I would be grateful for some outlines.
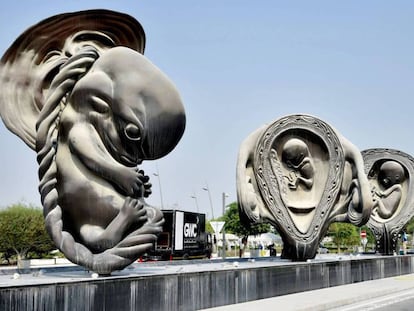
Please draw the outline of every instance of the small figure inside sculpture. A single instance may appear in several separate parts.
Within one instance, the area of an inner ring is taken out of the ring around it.
[[[309,149],[306,143],[301,140],[296,138],[292,138],[287,141],[283,147],[282,154],[282,161],[289,170],[288,176],[285,175],[284,177],[287,181],[289,189],[296,190],[300,184],[307,189],[311,189],[313,185],[314,180],[313,179],[315,169],[313,161],[311,157]]]
[[[400,204],[402,196],[402,188],[401,184],[404,182],[405,178],[404,170],[402,165],[395,161],[387,161],[382,163],[379,169],[378,176],[378,183],[381,189],[378,189],[374,186],[372,190],[374,195],[376,199],[375,205],[372,212],[374,216],[378,216],[383,219],[387,219],[393,216],[397,209]]]

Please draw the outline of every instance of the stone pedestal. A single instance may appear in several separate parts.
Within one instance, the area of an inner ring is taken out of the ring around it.
[[[293,263],[285,260],[257,258],[254,262],[250,260],[237,259],[237,265],[229,261],[223,262],[219,260],[198,262],[186,265],[174,263],[148,264],[138,264],[132,269],[127,269],[115,276],[92,279],[88,271],[62,271],[48,272],[44,270],[35,271],[16,280],[12,279],[10,275],[0,275],[0,310],[173,310],[194,310],[261,299],[299,292],[412,273],[414,272],[414,256],[408,256],[348,257],[344,256],[340,259],[320,259],[305,263]]]

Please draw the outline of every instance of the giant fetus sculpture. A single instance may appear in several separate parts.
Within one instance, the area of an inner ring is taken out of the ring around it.
[[[363,159],[357,148],[326,123],[315,117],[307,115],[289,115],[262,127],[255,131],[241,144],[237,166],[237,189],[240,217],[247,224],[264,222],[271,223],[279,231],[284,243],[282,257],[294,260],[307,260],[315,257],[320,241],[324,236],[331,222],[347,222],[360,226],[368,221],[373,205],[371,189],[364,171]]]
[[[149,177],[137,167],[145,160],[157,159],[166,155],[176,146],[182,136],[185,126],[185,113],[179,94],[170,80],[143,55],[145,35],[141,26],[135,19],[125,14],[106,10],[90,10],[53,16],[28,29],[15,41],[2,58],[0,113],[7,127],[36,152],[39,165],[39,189],[44,210],[46,227],[54,242],[69,260],[101,274],[109,274],[130,264],[151,247],[162,229],[163,216],[160,210],[147,204],[144,198],[152,192]]]
[[[374,195],[375,201],[371,216],[367,225],[374,234],[376,241],[376,252],[386,255],[391,255],[396,251],[398,238],[399,233],[414,215],[414,196],[412,179],[414,175],[414,159],[409,155],[398,150],[392,149],[375,148],[362,151],[365,165],[365,171],[367,175]]]

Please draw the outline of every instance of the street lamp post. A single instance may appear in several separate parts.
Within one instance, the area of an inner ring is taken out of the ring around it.
[[[222,229],[223,249],[222,258],[225,259],[226,257],[226,246],[225,229],[225,224]],[[225,213],[226,205],[225,200],[227,196],[228,198],[228,194],[224,192],[222,194],[222,211],[224,217]]]
[[[162,210],[164,205],[163,203],[163,200],[162,191],[160,177],[158,169],[158,165],[157,168],[157,173],[154,173],[152,174],[158,178],[159,189],[160,193],[161,207]]]
[[[198,202],[197,198],[195,194],[194,194],[190,197],[192,198],[196,201],[195,202],[197,213],[199,213],[199,209]]]
[[[214,219],[214,215],[213,206],[212,202],[211,195],[208,185],[206,185],[206,187],[201,188],[205,191],[207,191],[209,198],[210,206],[212,214],[212,219]]]

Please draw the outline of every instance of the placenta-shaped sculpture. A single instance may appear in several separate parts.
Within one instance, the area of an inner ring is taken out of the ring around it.
[[[391,255],[396,251],[398,235],[403,228],[410,220],[414,215],[414,197],[412,179],[414,175],[414,159],[406,153],[396,150],[379,148],[364,150],[362,153],[365,165],[365,171],[368,176],[375,202],[370,219],[367,225],[374,234],[376,241],[376,252],[386,255]]]
[[[148,205],[144,199],[152,192],[149,178],[137,166],[145,160],[152,160],[165,156],[174,148],[182,136],[185,126],[185,113],[180,97],[171,81],[143,55],[145,35],[141,25],[129,15],[106,10],[91,10],[53,16],[28,29],[15,41],[2,58],[0,112],[6,126],[36,152],[39,165],[40,192],[47,230],[57,246],[69,260],[101,274],[108,274],[129,265],[152,246],[162,228],[163,216],[160,210]]]
[[[271,124],[261,127],[249,136],[241,145],[237,165],[237,188],[240,216],[246,223],[268,222],[275,226],[284,241],[282,257],[294,260],[305,260],[315,257],[320,241],[324,236],[330,223],[335,222],[348,222],[358,226],[365,224],[369,218],[373,204],[373,200],[367,178],[364,172],[363,160],[359,150],[329,125],[317,118],[306,115],[290,115],[277,120]]]

